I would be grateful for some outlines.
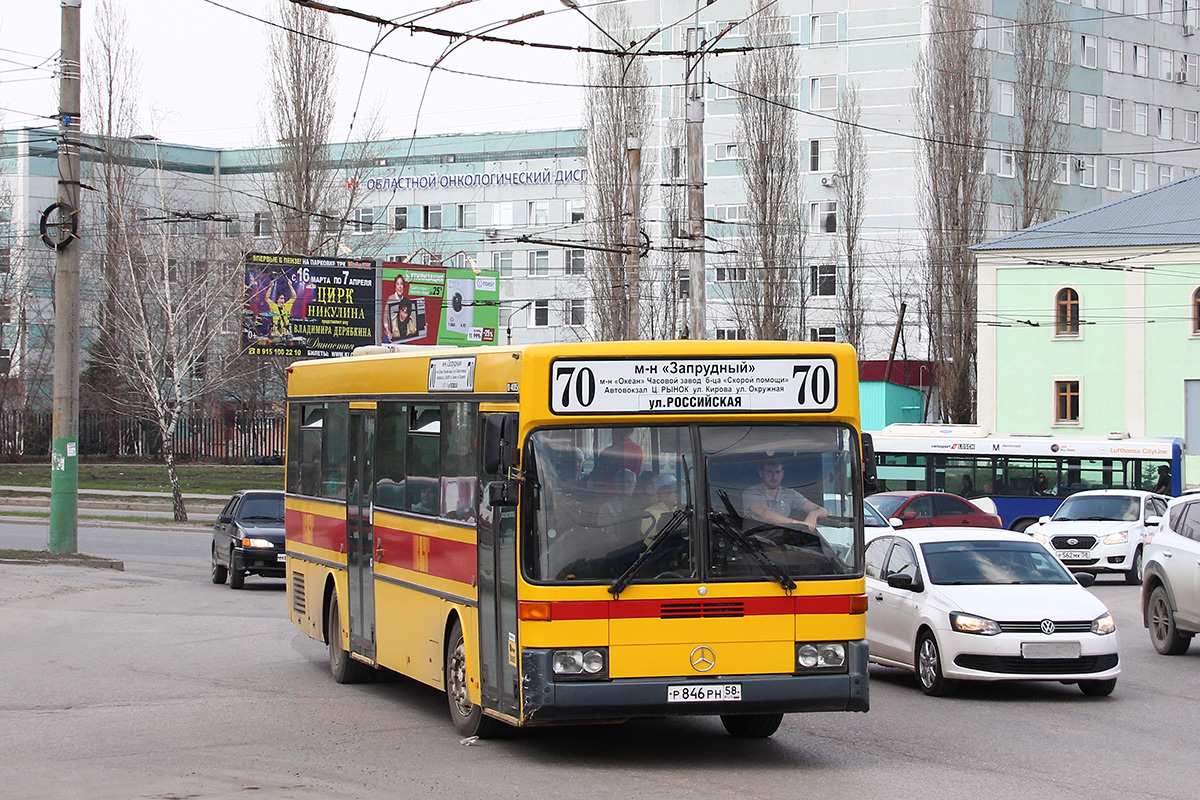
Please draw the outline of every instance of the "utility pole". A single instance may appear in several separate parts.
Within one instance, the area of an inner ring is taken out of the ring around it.
[[[51,496],[49,550],[55,553],[77,552],[79,426],[79,306],[80,246],[77,239],[81,176],[80,137],[81,59],[80,30],[81,0],[62,0],[58,163],[59,175],[56,204],[43,212],[43,241],[57,251],[54,292],[55,310]],[[55,237],[48,232],[51,227],[59,228]],[[51,215],[57,215],[58,223],[49,223]]]
[[[627,271],[630,295],[630,306],[627,321],[626,339],[631,341],[640,339],[640,240],[639,222],[641,214],[641,139],[630,135],[627,140],[627,145],[630,173],[630,196],[629,249],[627,256]]]
[[[687,95],[686,132],[686,152],[688,172],[688,237],[690,241],[689,260],[689,317],[690,339],[706,339],[706,274],[705,257],[704,154],[703,129],[704,120],[702,32],[698,19],[699,4],[698,0],[696,22],[688,31],[685,82]]]

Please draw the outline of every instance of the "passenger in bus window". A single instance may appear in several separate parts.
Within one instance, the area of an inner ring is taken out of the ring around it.
[[[636,498],[637,476],[628,469],[619,471],[615,483],[617,494],[601,504],[597,518],[598,525],[603,528],[623,527],[635,519],[638,511]]]
[[[1034,494],[1040,496],[1046,496],[1054,494],[1052,489],[1044,472],[1037,472],[1032,489]]]
[[[654,483],[654,491],[655,501],[645,509],[645,514],[641,520],[642,533],[646,535],[646,541],[647,545],[657,530],[678,506],[679,500],[679,491],[678,482],[674,475],[664,474],[656,477]]]
[[[742,499],[743,517],[762,523],[772,523],[788,525],[797,525],[814,532],[818,520],[830,516],[823,507],[809,500],[793,489],[783,485],[784,467],[780,458],[766,457],[759,470],[760,483],[745,489]]]
[[[1171,487],[1171,476],[1169,466],[1161,464],[1158,468],[1158,482],[1152,491],[1158,494],[1169,495]]]
[[[973,480],[970,474],[964,473],[961,479],[962,484],[961,491],[961,497],[971,497],[975,495]]]

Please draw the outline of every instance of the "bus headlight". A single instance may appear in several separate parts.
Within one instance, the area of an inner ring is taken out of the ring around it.
[[[566,649],[553,651],[551,660],[554,676],[559,677],[584,679],[607,678],[607,648],[582,648],[580,649]]]
[[[796,663],[798,671],[823,670],[837,670],[843,668],[846,663],[846,644],[841,642],[823,642],[817,643],[806,642],[797,644],[796,653]]]

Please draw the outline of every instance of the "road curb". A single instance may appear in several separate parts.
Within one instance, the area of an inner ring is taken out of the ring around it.
[[[79,566],[92,568],[111,569],[118,571],[125,571],[124,562],[109,559],[97,558],[25,559],[12,559],[0,558],[0,564],[7,565]]]

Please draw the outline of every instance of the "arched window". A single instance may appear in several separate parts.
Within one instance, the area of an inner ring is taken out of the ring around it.
[[[1055,334],[1061,336],[1078,335],[1080,331],[1080,308],[1079,295],[1074,289],[1064,288],[1057,293],[1056,298],[1055,318],[1056,322],[1055,329]]]
[[[1192,322],[1193,334],[1200,335],[1200,287],[1193,292],[1192,299]]]

